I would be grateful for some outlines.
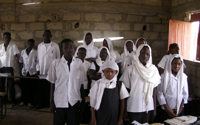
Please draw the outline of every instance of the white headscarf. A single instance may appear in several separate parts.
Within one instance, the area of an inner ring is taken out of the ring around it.
[[[177,95],[178,93],[177,97],[178,95],[177,100],[177,115],[179,112],[179,108],[182,101],[183,100],[179,100],[179,96],[182,95],[182,90],[184,82],[183,77],[184,71],[183,73],[184,67],[184,62],[182,58],[179,54],[175,54],[171,55],[169,60],[168,61],[166,65],[166,67],[164,71],[164,95],[166,92],[168,84],[170,84],[171,80],[172,69],[171,64],[175,57],[176,58],[180,58],[180,59],[182,63],[181,67],[176,76],[178,79],[178,90]]]
[[[108,47],[110,54],[111,59],[116,60],[117,56],[113,48],[113,44],[111,40],[109,38],[105,38],[106,42],[107,40]]]
[[[98,110],[100,106],[102,99],[104,91],[105,87],[106,89],[107,84],[110,84],[112,81],[115,85],[116,84],[117,78],[117,77],[119,70],[117,63],[114,61],[106,61],[102,66],[102,70],[104,70],[108,68],[110,68],[117,71],[116,75],[113,77],[114,78],[110,80],[106,79],[105,75],[104,74],[103,72],[102,74],[102,78],[96,82],[99,82],[99,85],[97,85],[97,83],[94,85],[90,91],[90,95],[89,93],[90,98],[94,99],[96,101],[94,107],[95,110]]]
[[[147,44],[147,40],[143,37],[141,37],[137,39],[135,45],[136,50],[137,48],[137,44],[140,39],[143,39],[144,40],[144,44]]]
[[[90,44],[88,46],[86,43],[85,38],[88,33],[84,35],[83,40],[83,46],[88,50],[94,49],[93,48],[94,46],[93,37],[91,33],[92,39],[92,40]]]
[[[135,62],[136,60],[135,65],[137,70],[142,77],[145,81],[144,92],[143,92],[145,96],[145,103],[147,108],[146,111],[147,113],[150,108],[150,105],[153,94],[154,85],[153,83],[158,80],[162,78],[160,76],[158,70],[155,65],[152,64],[152,59],[151,48],[148,44],[144,44],[140,45],[136,51]],[[144,47],[148,47],[150,52],[150,56],[148,61],[147,61],[145,66],[141,63],[139,59],[140,53],[143,48]]]
[[[79,55],[77,55],[79,49],[81,48],[85,48],[86,49],[86,53],[87,53],[87,49],[82,45],[81,45],[79,46],[78,46],[73,57],[74,58],[75,58]]]
[[[123,70],[127,67],[127,62],[130,58],[130,60],[133,65],[132,61],[133,63],[132,59],[133,61],[133,56],[135,55],[134,50],[135,52],[135,46],[133,41],[131,40],[127,40],[124,45],[124,56],[121,56],[122,61],[121,66],[121,70],[123,74]],[[133,50],[130,54],[129,51],[127,50],[126,43],[128,42],[130,42],[128,41],[132,42],[133,46]]]
[[[100,66],[102,66],[104,61],[101,60],[100,54],[102,50],[102,49],[106,49],[108,55],[107,56],[106,60],[105,61],[109,60],[110,58],[110,54],[108,49],[106,48],[108,47],[101,47],[99,50],[98,55],[98,59],[97,57],[96,63]]]

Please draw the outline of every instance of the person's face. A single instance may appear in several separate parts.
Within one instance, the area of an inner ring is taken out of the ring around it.
[[[88,46],[90,44],[92,40],[92,36],[89,34],[87,34],[85,38],[85,41]]]
[[[126,44],[126,47],[129,52],[133,51],[133,43],[130,41],[129,40]]]
[[[51,32],[46,31],[46,33],[45,31],[43,36],[45,41],[49,41],[51,38],[52,37]]]
[[[27,45],[28,50],[32,50],[33,46],[34,48],[34,43],[29,41],[28,40]]]
[[[105,74],[106,79],[110,80],[113,79],[117,72],[117,71],[110,68],[107,68],[103,70],[104,76]]]
[[[140,52],[139,59],[141,63],[145,66],[147,62],[148,61],[150,56],[150,52],[148,47],[143,47]]]
[[[179,54],[179,47],[178,46],[176,47],[175,48],[170,50],[170,53],[173,54]]]
[[[101,60],[105,61],[108,55],[107,50],[105,48],[101,50],[100,55]]]
[[[80,58],[83,62],[86,56],[86,50],[81,50],[79,49],[77,54],[78,58]]]
[[[142,39],[138,40],[138,41],[136,45],[137,49],[141,44],[145,44],[145,41]]]
[[[106,40],[107,39],[104,39],[103,44],[103,46],[108,48],[109,50],[108,44]]]
[[[62,46],[62,51],[65,57],[67,57],[72,58],[74,54],[75,49],[73,43],[71,42],[65,42],[67,43],[63,43]]]
[[[174,58],[171,64],[172,70],[172,72],[176,73],[174,74],[178,73],[178,72],[180,69],[182,65],[182,63],[180,59],[178,58]]]
[[[12,38],[8,35],[4,35],[3,37],[3,41],[4,40],[6,44],[10,44],[9,43],[11,39]]]

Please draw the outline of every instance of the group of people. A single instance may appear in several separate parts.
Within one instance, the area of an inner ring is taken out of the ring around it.
[[[158,65],[158,69],[152,62],[152,56],[151,47],[147,44],[147,40],[142,37],[137,39],[135,43],[131,40],[127,40],[124,45],[124,51],[121,55],[116,51],[114,50],[112,42],[109,38],[105,38],[102,42],[102,46],[98,49],[94,44],[92,33],[87,33],[83,38],[83,45],[78,46],[75,50],[74,42],[68,38],[61,41],[61,48],[55,43],[50,40],[52,31],[46,30],[43,36],[45,41],[38,45],[37,51],[33,49],[34,43],[33,39],[28,40],[26,49],[22,50],[21,57],[17,56],[19,52],[15,44],[11,43],[10,44],[11,34],[7,32],[3,34],[4,43],[0,45],[0,58],[1,64],[0,73],[9,72],[13,74],[14,57],[19,62],[21,74],[30,77],[39,75],[47,75],[46,80],[42,80],[36,88],[39,98],[35,106],[39,108],[43,107],[46,101],[50,100],[50,105],[51,109],[54,114],[54,125],[63,125],[67,122],[67,125],[80,125],[80,115],[83,111],[85,106],[85,97],[90,96],[91,116],[91,125],[122,125],[124,124],[131,125],[133,121],[137,121],[141,123],[153,123],[154,117],[156,116],[156,101],[158,101],[162,108],[162,112],[158,115],[162,116],[161,122],[169,118],[176,117],[184,114],[184,104],[187,103],[188,95],[188,88],[187,77],[184,73],[184,63],[182,58],[179,54],[179,47],[176,43],[169,45],[169,53],[163,57]],[[8,85],[12,103],[15,104],[14,93],[14,88],[13,81],[8,81]],[[33,87],[29,87],[28,92],[30,95],[23,100],[30,100],[26,103],[31,106],[31,97]],[[34,81],[23,80],[24,86],[28,84],[34,84]],[[1,91],[5,91],[5,84],[1,81]],[[62,56],[60,58],[60,49],[61,49]],[[22,105],[25,103],[22,99]]]

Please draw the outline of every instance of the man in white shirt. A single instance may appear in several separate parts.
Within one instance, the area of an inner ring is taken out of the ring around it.
[[[21,55],[19,61],[21,65],[21,75],[24,76],[33,77],[37,73],[36,69],[37,59],[37,51],[34,49],[33,49],[35,41],[33,39],[29,39],[27,43],[27,48],[22,50],[21,53]],[[28,104],[29,108],[30,108],[34,107],[32,106],[34,98],[35,92],[35,80],[31,79],[22,78],[21,80],[20,78],[21,84],[21,101],[20,106],[25,106],[23,105]]]
[[[16,59],[17,63],[19,58],[19,55],[18,57],[19,51],[17,47],[14,43],[10,43],[11,38],[11,34],[9,32],[5,32],[3,35],[3,40],[5,41],[4,43],[0,45],[0,73],[11,73],[9,74],[14,75],[13,69],[14,65],[14,60]],[[13,107],[15,104],[15,92],[14,83],[14,79],[8,79],[7,82],[8,87],[12,105]],[[0,92],[5,91],[5,78],[1,78],[0,87]],[[18,64],[19,66],[19,63]]]
[[[52,36],[50,30],[45,30],[44,33],[43,38],[44,36],[44,41],[38,45],[38,50],[37,48],[38,54],[38,63],[36,67],[38,74],[43,75],[47,75],[48,70],[51,64],[55,59],[59,59],[60,57],[60,51],[59,47],[57,43],[53,42],[50,40]],[[36,105],[36,109],[38,109],[42,107],[46,104],[49,104],[50,88],[50,83],[46,80],[40,80],[40,83],[38,87],[37,96],[38,105]]]

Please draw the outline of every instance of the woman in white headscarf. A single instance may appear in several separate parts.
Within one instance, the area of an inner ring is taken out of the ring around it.
[[[135,50],[135,46],[133,41],[131,40],[127,40],[124,45],[124,53],[121,54],[121,61],[122,59],[121,66],[121,74],[124,72],[125,68],[132,64],[133,60],[132,62],[133,58],[133,54]]]
[[[128,97],[129,95],[123,83],[119,81],[117,81],[117,77],[119,70],[117,63],[114,61],[106,61],[102,66],[103,73],[102,74],[102,78],[96,82],[94,86],[91,88],[89,96],[90,96],[90,100],[91,110],[92,117],[91,124],[102,125],[121,125],[123,124],[124,104],[124,99]],[[120,106],[121,104],[121,108]]]
[[[83,46],[86,48],[87,52],[85,59],[90,62],[95,61],[97,59],[98,49],[98,48],[94,46],[93,37],[91,33],[86,33],[88,34],[84,35],[83,40]]]
[[[92,62],[91,66],[89,71],[90,77],[92,80],[91,87],[93,86],[95,82],[101,78],[102,68],[103,63],[106,61],[110,60],[110,54],[108,49],[106,48],[108,47],[102,47],[100,49],[99,48],[98,57],[96,61]]]
[[[156,103],[156,89],[155,89],[158,84],[160,84],[160,76],[158,70],[155,65],[152,64],[152,59],[151,50],[150,46],[146,44],[141,44],[136,51],[135,62],[135,63],[127,68],[126,69],[120,79],[120,80],[124,82],[125,86],[129,89],[130,89],[130,96],[127,100],[127,109],[129,122],[131,125],[131,122],[135,120],[141,123],[152,123],[153,121],[155,111]]]
[[[103,46],[107,47],[110,53],[110,59],[115,61],[115,62],[119,64],[120,62],[121,64],[121,59],[120,54],[116,51],[114,51],[113,47],[113,43],[112,42],[109,38],[105,38],[103,42]]]
[[[147,44],[147,40],[143,37],[141,37],[137,39],[135,44],[136,48],[136,49],[142,44]]]
[[[174,54],[170,56],[170,58],[167,63],[164,72],[161,76],[161,84],[158,86],[157,97],[159,103],[162,107],[162,113],[160,114],[161,118],[161,122],[162,122],[167,119],[170,118],[179,116],[184,115],[183,108],[184,104],[186,104],[188,99],[188,88],[187,77],[185,73],[183,72],[184,68],[184,63],[182,57],[178,54]]]

